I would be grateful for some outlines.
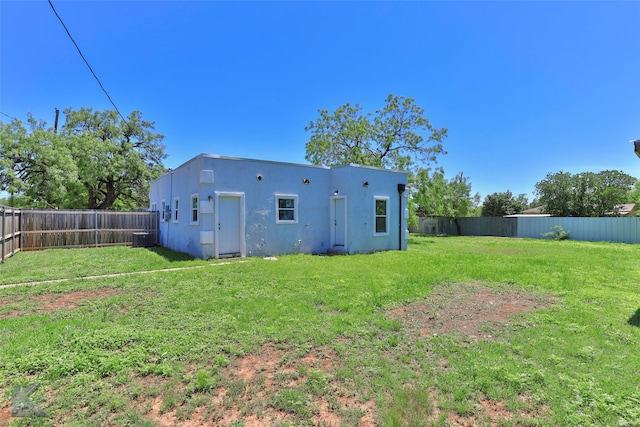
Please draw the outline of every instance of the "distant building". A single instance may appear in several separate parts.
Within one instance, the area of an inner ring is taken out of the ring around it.
[[[615,205],[614,211],[609,212],[604,215],[606,216],[624,216],[631,217],[637,214],[637,205],[633,203],[628,204],[619,204]],[[539,206],[522,211],[521,215],[512,215],[515,216],[552,216],[549,214],[544,214],[545,206]]]
[[[537,207],[536,207],[524,210],[521,213],[521,215],[540,215],[549,216],[551,215],[545,213],[544,210],[545,206],[539,206]]]
[[[633,203],[629,203],[631,204],[621,204],[615,205],[615,210],[614,212],[610,212],[604,215],[609,215],[624,216],[631,217],[636,215],[637,209],[637,205]]]

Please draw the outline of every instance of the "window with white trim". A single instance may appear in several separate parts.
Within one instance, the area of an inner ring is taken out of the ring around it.
[[[199,195],[196,194],[191,196],[191,219],[190,223],[193,224],[198,224],[198,217],[199,199]]]
[[[162,221],[166,221],[168,219],[166,218],[167,210],[166,202],[167,201],[163,200],[161,202],[162,211],[161,209],[161,217]]]
[[[276,201],[276,223],[289,224],[294,224],[298,222],[298,195],[276,195],[275,199]]]
[[[173,220],[174,222],[178,222],[179,216],[179,198],[175,198],[174,201],[174,207]]]
[[[157,211],[157,202],[156,204],[155,202],[151,204],[151,206],[150,211],[153,212]]]
[[[389,197],[378,197],[380,196],[374,198],[374,217],[375,215],[374,224],[374,235],[385,235],[389,233]]]

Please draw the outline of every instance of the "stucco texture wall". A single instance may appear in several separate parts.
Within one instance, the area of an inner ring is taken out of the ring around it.
[[[225,219],[221,201],[236,197],[240,204],[241,247],[238,251],[240,256],[264,256],[294,253],[326,253],[335,240],[332,227],[336,218],[333,211],[336,194],[346,203],[346,248],[349,253],[371,252],[383,250],[406,249],[406,240],[403,235],[407,225],[403,212],[406,207],[406,197],[400,197],[396,184],[406,184],[406,173],[373,168],[349,166],[330,168],[246,159],[238,159],[201,154],[153,182],[150,193],[151,204],[160,210],[163,200],[171,209],[168,220],[161,221],[160,240],[162,245],[202,258],[219,257],[223,251],[221,241],[223,237],[220,222]],[[386,233],[375,233],[375,197],[388,198],[388,229]],[[295,221],[279,221],[278,197],[295,199]],[[198,221],[191,221],[192,196],[198,196]],[[179,208],[178,219],[175,218],[175,204],[177,198]],[[397,207],[402,200],[402,208]]]

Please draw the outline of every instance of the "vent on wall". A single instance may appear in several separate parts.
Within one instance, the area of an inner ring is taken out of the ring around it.
[[[214,183],[214,174],[213,170],[201,170],[200,173],[200,183],[207,183],[211,184]]]

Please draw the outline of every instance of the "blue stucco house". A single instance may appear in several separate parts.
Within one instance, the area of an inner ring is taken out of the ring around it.
[[[160,230],[159,243],[163,246],[201,258],[217,258],[229,256],[269,256],[292,253],[367,253],[386,250],[406,250],[408,237],[407,224],[407,176],[406,172],[355,165],[328,167],[226,157],[218,155],[201,154],[150,183],[150,209],[160,213]]]

